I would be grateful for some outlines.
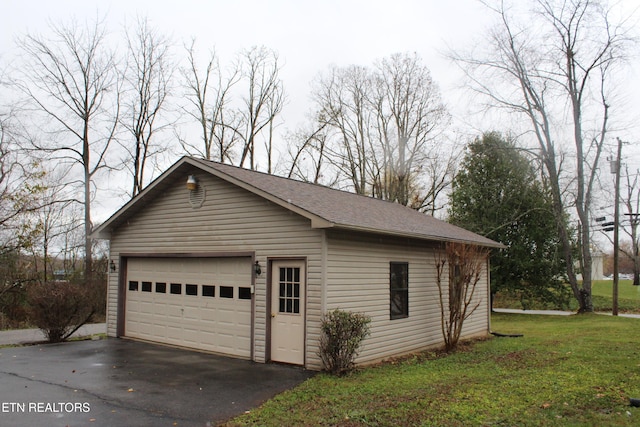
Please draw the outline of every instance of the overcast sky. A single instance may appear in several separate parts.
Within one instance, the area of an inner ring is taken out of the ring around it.
[[[292,0],[197,1],[193,0],[114,0],[108,1],[82,0],[3,0],[0,15],[0,55],[11,58],[15,38],[28,33],[40,33],[46,36],[49,23],[68,23],[72,16],[81,22],[95,20],[96,16],[106,16],[111,33],[120,32],[127,21],[131,22],[138,16],[147,17],[153,26],[170,36],[178,46],[195,38],[200,53],[215,48],[223,64],[228,64],[239,50],[261,44],[278,52],[283,67],[281,73],[289,102],[283,112],[284,128],[294,129],[311,106],[309,99],[310,81],[333,64],[340,66],[355,64],[371,66],[374,61],[398,52],[417,52],[429,69],[456,121],[456,126],[482,120],[465,115],[466,101],[461,103],[461,93],[453,89],[460,84],[460,73],[441,55],[446,46],[454,48],[468,47],[486,32],[492,18],[478,0],[344,0],[314,1]],[[640,97],[637,82],[640,75],[637,66],[622,85],[629,88],[630,112],[636,117],[640,116],[637,101]],[[636,0],[624,0],[627,10],[638,8]]]
[[[11,56],[15,38],[28,33],[47,33],[49,23],[68,23],[72,16],[80,22],[106,16],[111,33],[121,32],[125,23],[134,21],[137,16],[148,17],[152,25],[171,37],[178,46],[196,39],[198,51],[203,54],[214,47],[223,64],[229,64],[238,50],[263,45],[278,52],[283,67],[281,72],[288,101],[283,116],[287,128],[295,128],[310,107],[309,96],[310,83],[315,76],[333,64],[340,66],[355,64],[371,66],[374,61],[398,52],[417,52],[430,70],[435,81],[440,87],[443,98],[458,121],[473,123],[475,119],[466,115],[466,98],[460,103],[461,92],[455,90],[460,83],[460,73],[441,54],[448,46],[454,49],[468,47],[485,34],[493,18],[478,0],[329,0],[315,1],[293,0],[171,0],[114,0],[108,1],[86,0],[3,0],[0,16],[0,55]],[[621,0],[628,12],[638,7],[637,0]],[[630,76],[629,83],[640,78],[637,68]],[[634,94],[640,95],[634,84]]]
[[[440,0],[394,0],[390,1],[350,0],[311,1],[291,0],[200,1],[190,0],[173,1],[157,0],[112,0],[108,2],[85,0],[52,1],[4,0],[0,20],[0,55],[11,51],[15,37],[28,33],[46,33],[48,22],[65,23],[73,16],[80,21],[106,15],[112,32],[120,31],[125,22],[134,20],[137,15],[148,17],[153,25],[173,38],[177,45],[196,37],[198,50],[204,52],[214,47],[220,56],[222,64],[228,63],[239,50],[258,45],[264,45],[278,52],[283,65],[282,75],[289,102],[285,111],[293,120],[287,120],[287,126],[292,127],[310,105],[308,101],[309,83],[320,72],[326,70],[329,65],[371,65],[373,61],[400,52],[418,52],[445,95],[455,82],[455,70],[439,53],[448,44],[452,46],[468,43],[485,27],[488,21],[486,12],[477,0],[444,1]]]

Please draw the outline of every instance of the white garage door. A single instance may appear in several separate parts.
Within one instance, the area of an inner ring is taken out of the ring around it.
[[[125,336],[249,358],[251,354],[251,258],[129,258],[127,264],[125,312]]]

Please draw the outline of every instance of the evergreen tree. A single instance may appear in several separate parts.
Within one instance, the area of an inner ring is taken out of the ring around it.
[[[512,140],[503,138],[498,132],[486,133],[469,145],[460,170],[456,176],[450,198],[449,218],[450,222],[502,243],[507,247],[500,251],[494,251],[491,257],[491,296],[500,291],[519,296],[524,308],[533,300],[553,303],[557,308],[567,304],[569,295],[561,276],[565,271],[557,229],[552,207],[552,196],[538,177],[537,172],[530,159],[517,148]]]

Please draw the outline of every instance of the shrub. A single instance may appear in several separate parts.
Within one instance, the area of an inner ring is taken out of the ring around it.
[[[43,331],[49,342],[61,342],[69,338],[74,332],[91,319],[97,308],[92,300],[91,289],[85,285],[62,282],[47,282],[43,284],[34,284],[28,289],[27,300],[31,322]]]
[[[370,317],[363,314],[349,312],[336,309],[326,313],[321,320],[321,333],[319,355],[326,370],[335,375],[340,375],[352,369],[354,360],[357,355],[361,343],[370,334],[369,325],[371,321]]]

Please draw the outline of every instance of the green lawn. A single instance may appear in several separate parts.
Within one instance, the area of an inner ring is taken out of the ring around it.
[[[640,286],[633,286],[632,280],[620,280],[618,288],[618,304],[620,312],[640,313]],[[612,297],[613,281],[609,280],[603,280],[599,281],[594,281],[592,287],[592,294],[594,302],[594,307],[601,311],[611,311],[612,305]]]
[[[624,313],[635,313],[640,314],[640,286],[633,286],[632,280],[619,280],[618,301],[619,312]],[[612,290],[613,282],[610,280],[593,281],[592,290],[592,297],[595,311],[600,312],[612,312]],[[499,308],[509,308],[522,309],[523,307],[518,298],[511,296],[498,294],[494,301],[494,307]],[[544,303],[528,302],[528,309],[561,309],[577,311],[578,307],[577,301],[572,296],[568,307],[559,307],[550,303]]]
[[[450,355],[426,353],[405,360],[362,369],[343,378],[320,374],[292,390],[281,394],[250,413],[230,421],[228,425],[291,426],[489,426],[625,426],[640,425],[640,408],[629,407],[629,397],[640,397],[640,339],[635,331],[640,325],[640,319],[618,318],[600,315],[550,316],[495,314],[492,318],[493,330],[505,333],[523,333],[523,338],[494,338],[474,343],[463,351]]]

